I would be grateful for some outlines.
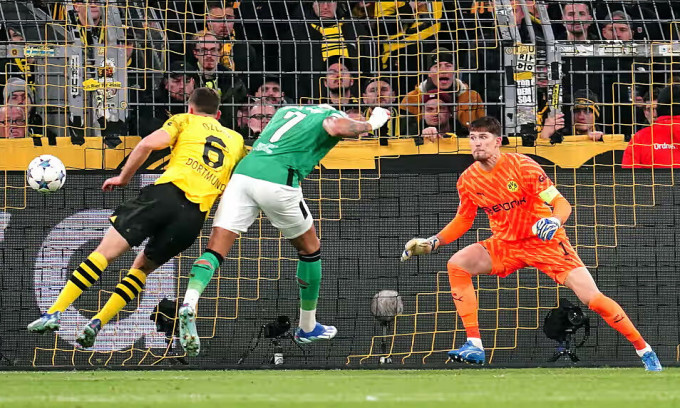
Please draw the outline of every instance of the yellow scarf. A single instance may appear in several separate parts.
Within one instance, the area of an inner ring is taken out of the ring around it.
[[[311,23],[311,26],[323,36],[322,44],[321,42],[322,57],[324,61],[333,56],[338,56],[349,57],[349,53],[344,43],[344,39],[342,36],[342,27],[344,23],[340,23],[330,27],[325,27]]]
[[[222,55],[221,60],[222,65],[233,71],[235,69],[235,65],[234,60],[232,54],[233,42],[235,38],[232,32],[228,41],[223,43],[221,55]]]

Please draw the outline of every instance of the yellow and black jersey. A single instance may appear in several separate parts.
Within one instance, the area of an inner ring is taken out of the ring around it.
[[[173,183],[183,191],[189,201],[200,204],[201,211],[209,211],[215,201],[223,192],[236,164],[245,156],[246,152],[242,136],[238,133],[222,126],[217,120],[211,117],[185,113],[176,115],[168,119],[162,127],[171,137],[171,158],[166,170],[154,184]]]

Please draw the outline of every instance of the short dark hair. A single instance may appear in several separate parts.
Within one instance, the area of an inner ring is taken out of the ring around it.
[[[500,121],[494,117],[490,116],[485,116],[475,120],[471,123],[469,128],[470,132],[475,131],[489,132],[493,134],[497,137],[502,137],[502,129]]]
[[[648,103],[657,100],[661,91],[664,88],[660,87],[654,87],[650,90],[652,91],[648,90],[644,95],[643,98],[644,102]]]
[[[212,0],[208,2],[206,10],[211,10],[214,8],[234,8],[234,2],[232,1],[226,1]]]
[[[666,87],[661,90],[657,100],[657,113],[659,117],[664,116],[673,116],[680,115],[680,85],[672,85]]]
[[[571,5],[582,4],[586,6],[591,15],[592,15],[592,8],[588,1],[576,1],[570,0],[569,2],[562,5],[562,11],[564,11],[566,7],[567,6]]]
[[[190,97],[188,102],[192,105],[197,112],[212,115],[214,115],[218,112],[220,103],[220,97],[214,89],[203,87],[194,90]]]
[[[394,87],[392,83],[391,78],[387,77],[375,76],[372,77],[364,78],[362,88],[364,92],[368,86],[369,85],[374,82],[384,82],[388,84],[393,91],[394,91]]]

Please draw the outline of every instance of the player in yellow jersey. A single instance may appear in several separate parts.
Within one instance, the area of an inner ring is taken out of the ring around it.
[[[219,96],[212,89],[200,88],[194,91],[189,99],[188,113],[173,116],[160,128],[142,140],[131,153],[119,176],[106,179],[101,190],[108,191],[127,185],[135,173],[153,151],[171,147],[171,158],[166,170],[154,184],[143,188],[137,197],[124,203],[116,209],[110,218],[112,226],[106,233],[99,245],[73,273],[53,305],[37,320],[28,325],[28,331],[39,333],[55,331],[60,328],[60,314],[68,307],[87,289],[97,281],[108,264],[130,249],[149,238],[143,252],[139,253],[128,273],[116,287],[109,300],[84,328],[77,341],[82,347],[91,347],[102,327],[143,290],[147,275],[191,245],[200,232],[208,213],[214,202],[223,192],[235,166],[246,155],[242,135],[220,125]]]

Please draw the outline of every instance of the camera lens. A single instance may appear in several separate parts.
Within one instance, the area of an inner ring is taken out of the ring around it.
[[[570,323],[574,326],[578,326],[577,327],[582,325],[584,320],[584,316],[582,314],[575,311],[570,311],[568,314],[568,319]]]

